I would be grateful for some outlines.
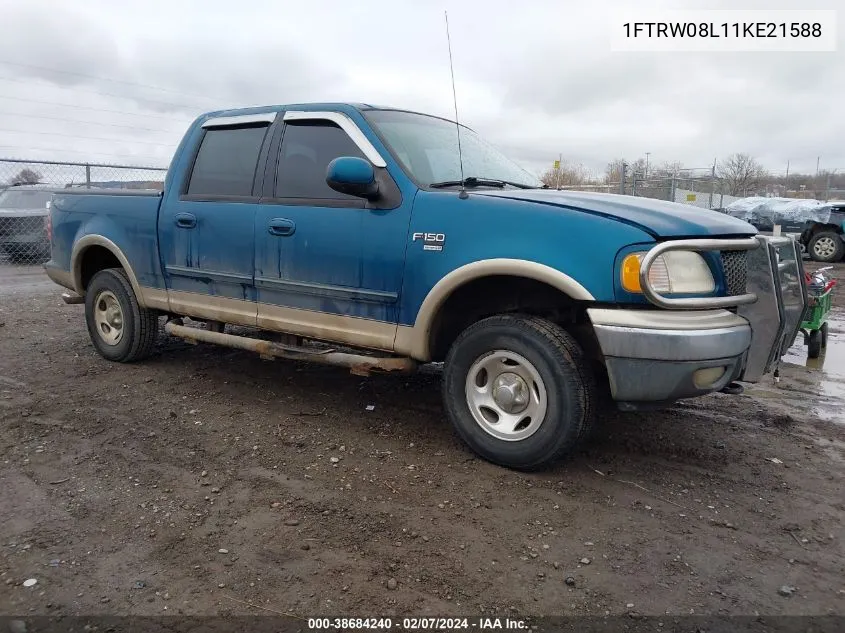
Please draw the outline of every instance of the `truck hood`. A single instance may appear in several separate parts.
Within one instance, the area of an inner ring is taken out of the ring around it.
[[[536,189],[532,190],[473,190],[472,194],[506,198],[547,205],[584,212],[618,220],[635,226],[658,238],[700,237],[717,236],[723,237],[752,236],[758,232],[751,224],[722,213],[688,205],[646,198],[601,193]]]

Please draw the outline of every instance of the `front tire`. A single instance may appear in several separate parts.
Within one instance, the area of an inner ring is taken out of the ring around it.
[[[592,419],[596,387],[587,362],[578,344],[563,328],[547,320],[531,316],[499,315],[484,319],[466,329],[453,344],[446,358],[443,382],[443,395],[446,411],[458,435],[476,454],[498,465],[521,470],[533,470],[546,467],[571,451],[588,432]]]
[[[158,331],[158,312],[140,307],[127,275],[122,269],[114,268],[101,270],[93,276],[86,290],[85,299],[85,313],[89,335],[94,346],[100,355],[111,361],[127,363],[137,361],[149,356],[155,343]]]
[[[840,261],[845,253],[845,246],[839,234],[833,231],[822,231],[813,235],[808,244],[807,249],[812,259],[819,262],[824,262],[828,263]]]

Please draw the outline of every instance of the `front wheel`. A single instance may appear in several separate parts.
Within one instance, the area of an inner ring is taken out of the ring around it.
[[[122,269],[113,268],[100,271],[94,275],[89,284],[85,296],[85,315],[90,338],[97,351],[106,359],[118,362],[131,362],[143,359],[150,354],[158,334],[158,312],[140,307],[128,278]]]
[[[584,355],[575,340],[561,327],[544,319],[528,316],[500,315],[482,320],[466,329],[453,344],[446,359],[443,381],[443,394],[446,411],[457,433],[474,452],[491,462],[514,469],[529,470],[543,468],[570,452],[587,433],[592,420],[595,384]]]

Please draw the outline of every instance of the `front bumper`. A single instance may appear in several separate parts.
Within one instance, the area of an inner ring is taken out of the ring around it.
[[[0,215],[0,245],[7,247],[20,247],[49,245],[45,223],[47,215],[30,215],[18,216]]]
[[[740,240],[680,240],[663,243],[653,248],[644,259],[640,277],[645,295],[661,310],[589,309],[588,314],[604,358],[613,398],[624,408],[645,403],[664,403],[720,390],[733,380],[755,382],[775,369],[780,359],[796,338],[806,306],[806,289],[799,244],[789,238],[758,237]],[[670,299],[655,292],[648,282],[648,267],[662,251],[683,250],[748,250],[748,279],[745,293],[737,296],[695,299]]]
[[[751,327],[746,320],[727,310],[713,310],[698,312],[680,312],[656,310],[589,309],[588,313],[604,357],[612,395],[615,400],[628,403],[655,402],[670,402],[719,390],[736,378],[741,370],[752,341]]]

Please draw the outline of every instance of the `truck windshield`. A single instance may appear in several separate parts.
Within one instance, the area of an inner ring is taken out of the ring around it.
[[[364,112],[366,117],[377,131],[413,179],[424,186],[451,181],[460,181],[461,173],[458,152],[458,135],[455,123],[431,116],[408,112],[387,110],[373,110]],[[468,128],[461,126],[460,137],[464,177],[482,180],[499,180],[524,188],[539,188],[543,185],[536,177],[516,164]]]
[[[32,190],[28,191],[24,190],[6,191],[0,194],[0,208],[12,208],[27,209],[44,208],[52,196],[52,192]]]

